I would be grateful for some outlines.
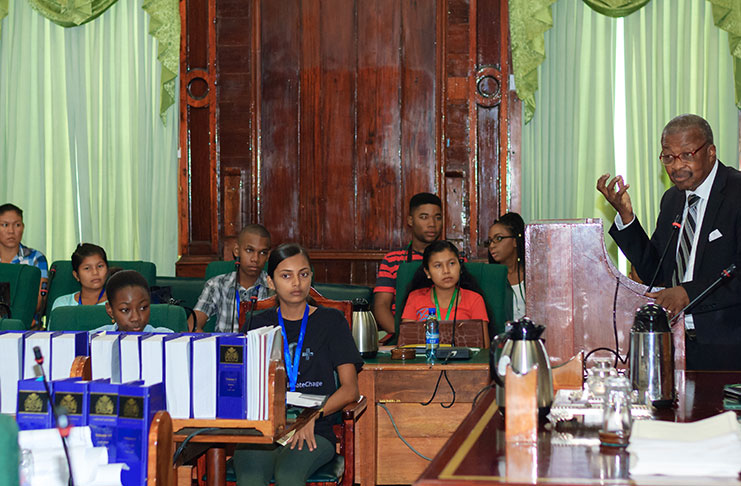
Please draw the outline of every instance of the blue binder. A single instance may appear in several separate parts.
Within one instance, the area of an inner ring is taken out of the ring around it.
[[[27,379],[18,381],[18,396],[16,421],[20,430],[26,430],[50,428],[54,426],[52,410],[49,405],[49,399],[43,382],[39,379]],[[49,388],[53,391],[53,383],[49,383]]]
[[[108,448],[109,458],[109,463],[116,462],[115,434],[118,420],[118,412],[119,404],[118,393],[120,385],[110,383],[109,379],[92,380],[88,383],[89,399],[87,422],[91,429],[93,444],[99,447],[103,446]]]
[[[124,486],[138,486],[146,483],[148,450],[148,435],[151,422],[156,412],[165,409],[165,390],[163,382],[148,386],[143,386],[143,381],[120,384],[119,393],[119,404],[118,425],[116,433],[116,441],[117,461],[126,463],[129,467],[129,471],[122,471],[122,482]]]
[[[219,336],[217,341],[218,351],[217,386],[217,417],[228,419],[246,419],[247,394],[246,384],[247,380],[247,368],[246,364],[247,356],[247,342],[244,335],[226,335]]]
[[[84,381],[79,378],[71,378],[67,379],[53,381],[53,389],[54,403],[59,413],[61,408],[64,408],[69,424],[73,426],[83,426],[87,425],[87,413],[89,406],[88,382]]]

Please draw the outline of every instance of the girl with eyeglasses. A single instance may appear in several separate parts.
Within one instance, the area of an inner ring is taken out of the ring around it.
[[[513,302],[513,316],[516,321],[525,315],[525,241],[524,237],[525,225],[521,216],[517,213],[510,212],[503,215],[491,225],[488,231],[488,239],[484,242],[488,249],[488,255],[489,263],[496,263],[506,265],[508,269],[508,280],[514,293]]]

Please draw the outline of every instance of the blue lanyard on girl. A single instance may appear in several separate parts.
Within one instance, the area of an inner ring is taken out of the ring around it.
[[[101,291],[97,300],[96,299],[96,304],[98,304],[102,298],[105,292],[105,286]],[[78,298],[78,305],[83,305],[82,302],[82,291],[80,291]]]
[[[277,314],[282,333],[284,345],[284,356],[287,376],[289,381],[289,385],[290,391],[295,391],[298,376],[298,372],[307,325],[309,312],[309,306],[307,303],[303,316],[297,345],[294,352],[293,361],[291,362],[290,350],[285,325],[279,308]]]

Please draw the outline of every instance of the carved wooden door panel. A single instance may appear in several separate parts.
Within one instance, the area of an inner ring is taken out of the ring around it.
[[[373,284],[379,260],[388,249],[405,245],[409,237],[406,221],[408,199],[420,190],[438,193],[444,201],[445,234],[474,258],[486,255],[476,244],[507,203],[509,46],[506,1],[486,0],[222,0],[183,0],[186,36],[181,73],[181,120],[181,246],[183,257],[178,265],[178,274],[198,275],[207,258],[217,258],[225,243],[246,223],[259,222],[272,231],[274,243],[297,241],[310,249],[318,280]],[[189,94],[187,86],[205,63],[215,74],[203,102]],[[200,59],[204,47],[190,48],[196,36],[206,36],[208,63]]]

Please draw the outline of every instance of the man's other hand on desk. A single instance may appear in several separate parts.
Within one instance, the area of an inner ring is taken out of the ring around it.
[[[314,430],[315,418],[311,418],[305,425],[296,431],[290,441],[290,448],[293,449],[297,447],[301,451],[305,442],[310,452],[313,451],[317,448]]]
[[[685,289],[681,285],[669,288],[663,290],[646,294],[647,297],[654,298],[656,304],[664,308],[670,316],[674,316],[684,308],[690,301],[689,297]]]

